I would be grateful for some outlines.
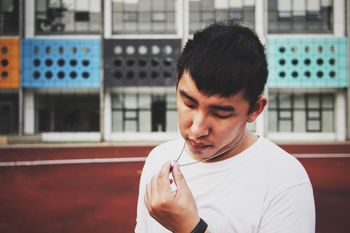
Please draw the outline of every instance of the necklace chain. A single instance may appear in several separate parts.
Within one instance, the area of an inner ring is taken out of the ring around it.
[[[245,129],[243,134],[237,142],[233,145],[225,149],[224,150],[214,154],[214,155],[208,157],[204,159],[193,162],[183,164],[179,164],[180,167],[186,166],[194,164],[201,162],[204,162],[213,159],[222,155],[229,151],[230,151],[237,147],[242,143],[244,138],[245,138],[246,132],[246,130]],[[180,154],[178,157],[173,163],[178,162],[181,157],[186,146],[186,142],[185,141]]]

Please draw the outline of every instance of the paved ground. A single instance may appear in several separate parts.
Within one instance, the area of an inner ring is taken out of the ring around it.
[[[129,146],[97,146],[71,147],[19,148],[0,148],[0,233],[7,233],[71,233],[86,233],[133,232],[136,213],[136,202],[139,178],[144,158],[153,147]],[[305,167],[309,174],[313,184],[315,196],[317,216],[317,233],[350,233],[349,215],[350,205],[350,144],[338,144],[324,145],[281,145],[287,150],[296,155]]]

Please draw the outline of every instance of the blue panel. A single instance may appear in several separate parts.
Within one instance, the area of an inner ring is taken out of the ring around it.
[[[268,52],[267,52],[269,67],[269,79],[268,83],[269,87],[284,88],[342,88],[348,86],[348,71],[347,38],[334,37],[332,38],[268,38]]]
[[[36,88],[99,88],[100,84],[100,39],[40,39],[22,39],[22,79],[23,87]]]

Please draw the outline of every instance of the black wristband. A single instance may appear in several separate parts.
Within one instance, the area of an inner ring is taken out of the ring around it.
[[[206,230],[208,226],[208,225],[201,217],[199,222],[191,232],[192,233],[204,233]]]

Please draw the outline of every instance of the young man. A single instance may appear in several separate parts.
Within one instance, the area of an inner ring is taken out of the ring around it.
[[[141,177],[138,204],[136,233],[146,233],[176,232],[183,233],[197,232],[244,233],[315,233],[315,213],[312,186],[304,169],[296,159],[268,140],[247,130],[246,124],[255,120],[262,112],[268,100],[262,95],[267,78],[267,64],[264,48],[255,33],[249,29],[231,21],[225,21],[210,25],[202,31],[195,33],[193,39],[188,41],[178,61],[177,74],[178,78],[177,95],[178,125],[182,138],[162,144],[154,149],[147,158]],[[170,161],[177,161],[173,167]]]

